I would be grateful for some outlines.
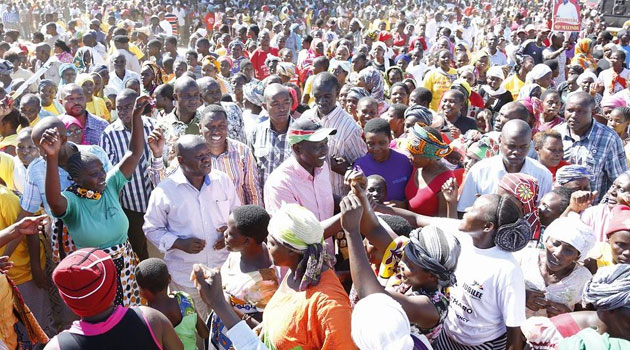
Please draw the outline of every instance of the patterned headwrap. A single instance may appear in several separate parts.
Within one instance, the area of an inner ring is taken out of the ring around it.
[[[203,58],[201,62],[202,63],[202,67],[210,64],[214,65],[218,73],[219,70],[220,72],[220,64],[218,60],[213,56],[212,55],[208,55]]]
[[[540,117],[544,111],[544,108],[543,103],[539,98],[531,96],[529,96],[522,99],[518,100],[521,104],[525,106],[528,110],[534,117],[536,121],[540,120]]]
[[[478,141],[471,143],[468,147],[467,152],[474,154],[481,160],[483,159],[492,157],[499,154],[499,143],[494,139],[484,134]]]
[[[357,101],[364,97],[368,97],[369,93],[364,88],[360,87],[353,87],[348,90],[347,96],[346,94],[346,99],[350,99],[357,100]]]
[[[322,270],[325,263],[330,267],[331,259],[326,252],[323,236],[324,230],[319,221],[311,211],[297,204],[284,204],[281,209],[272,216],[268,226],[269,235],[284,246],[289,249],[302,255],[302,258],[298,264],[296,271],[293,271],[293,278],[299,281],[299,291],[305,291],[309,286],[318,284],[320,279]]]
[[[502,177],[498,186],[513,196],[522,203],[523,214],[523,218],[530,226],[532,235],[533,235],[532,239],[538,239],[541,227],[537,203],[539,188],[538,180],[531,176],[521,173],[508,173]]]
[[[440,159],[447,156],[452,152],[452,148],[442,140],[431,133],[427,132],[422,125],[419,123],[409,130],[408,136],[407,149],[411,154],[418,155],[431,159]]]
[[[154,63],[150,61],[145,61],[142,65],[141,71],[145,69],[146,68],[151,69],[154,75],[154,78],[152,84],[152,88],[150,92],[148,93],[152,94],[156,87],[165,83],[164,81],[164,77],[162,69]]]
[[[583,304],[593,304],[596,310],[613,310],[625,307],[626,308],[630,307],[630,264],[618,264],[599,268],[597,272],[589,282],[585,285],[583,293]]]
[[[219,63],[224,62],[222,61],[228,62],[229,68],[232,69],[234,65],[234,61],[233,60],[230,56],[224,55],[225,56],[220,56],[218,59]]]
[[[90,59],[89,66],[93,66],[94,61],[92,55],[91,48],[86,46],[82,46],[84,47],[79,48],[75,54],[73,61],[73,63],[80,71],[84,71],[86,69],[85,54],[89,52],[90,54]]]
[[[386,71],[385,76],[385,80],[388,86],[391,86],[393,83],[390,82],[389,77],[389,73],[394,70],[398,71],[401,75],[401,77],[404,77],[404,73],[401,67],[396,65],[392,66],[390,66]]]
[[[371,40],[376,41],[378,37],[378,31],[374,30],[373,30],[369,32],[368,31],[367,35]]]
[[[359,72],[359,79],[365,86],[371,97],[375,98],[379,102],[384,100],[384,91],[385,87],[384,80],[383,76],[380,71],[373,67],[367,67]]]
[[[262,107],[264,103],[264,87],[262,81],[253,81],[248,83],[243,86],[243,97],[248,101],[258,106]]]
[[[412,231],[409,236],[410,240],[404,249],[405,256],[411,261],[426,271],[436,275],[438,278],[438,284],[444,288],[456,284],[456,279],[454,274],[461,248],[460,242],[450,233],[444,231],[436,226],[426,226],[426,227]]]
[[[290,78],[288,79],[292,79],[297,76],[296,67],[293,63],[287,62],[281,62],[277,65],[276,72],[279,76],[285,76]]]
[[[569,165],[561,167],[557,170],[556,175],[556,183],[562,186],[569,182],[585,178],[590,180],[592,176],[591,171],[586,166],[580,165]]]

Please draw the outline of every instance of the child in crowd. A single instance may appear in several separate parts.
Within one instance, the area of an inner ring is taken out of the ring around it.
[[[168,286],[171,280],[166,263],[162,259],[154,258],[150,258],[141,262],[137,267],[135,273],[141,296],[147,300],[149,306],[163,313],[171,322],[176,332],[184,346],[184,350],[193,350],[197,349],[197,343],[196,334],[202,339],[208,338],[208,329],[201,317],[198,314],[195,308],[193,300],[188,294],[182,291],[177,291],[173,293],[168,293]]]
[[[366,190],[368,194],[373,198],[376,203],[381,204],[385,202],[387,195],[387,184],[385,178],[377,174],[373,174],[367,177],[367,186]]]
[[[267,239],[270,216],[263,207],[252,205],[245,205],[236,208],[230,215],[227,222],[227,229],[224,233],[226,247],[231,252],[221,268],[221,274],[224,292],[228,295],[234,310],[252,328],[258,325],[262,320],[262,313],[265,307],[279,286],[279,271],[274,266],[265,241]],[[230,349],[232,345],[223,322],[214,314],[211,321],[211,342],[219,350]]]
[[[18,127],[28,127],[29,123],[27,119],[22,116],[17,110],[13,110],[1,118],[0,119],[0,151],[7,153],[12,156],[16,156],[17,134]]]

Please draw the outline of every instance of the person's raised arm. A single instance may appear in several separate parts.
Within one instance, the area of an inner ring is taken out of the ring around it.
[[[36,235],[44,231],[46,215],[43,215],[35,217],[25,217],[19,220],[13,224],[1,230],[0,231],[0,247],[2,247],[8,243],[8,242],[24,236]]]
[[[142,119],[142,113],[145,107],[149,104],[150,98],[149,96],[143,95],[136,99],[132,117],[131,136],[129,143],[129,150],[122,159],[119,165],[119,169],[126,179],[130,179],[138,165],[144,151],[145,144],[144,137],[144,129]]]
[[[45,192],[46,198],[52,213],[56,216],[61,216],[67,211],[67,200],[61,193],[61,189],[59,175],[59,154],[62,144],[60,136],[56,128],[51,128],[44,131],[41,140],[41,147],[43,148],[46,158],[46,173]]]
[[[455,178],[451,178],[444,183],[440,192],[443,199],[445,203],[445,217],[450,218],[457,219],[458,213],[457,214],[458,189],[457,182]]]

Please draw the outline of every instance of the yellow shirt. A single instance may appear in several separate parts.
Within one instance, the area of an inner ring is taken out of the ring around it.
[[[86,110],[90,113],[104,119],[110,123],[111,115],[108,109],[104,100],[99,97],[93,96],[92,102],[86,102]]]
[[[14,162],[13,157],[6,153],[0,151],[0,180],[10,189],[15,189],[14,184],[14,169],[15,165]]]
[[[314,79],[314,75],[312,75],[307,78],[304,89],[304,95],[309,95],[308,105],[309,107],[313,107],[315,105],[315,101],[312,92],[313,83]]]
[[[14,266],[9,270],[8,275],[17,285],[30,281],[32,277],[30,265],[30,257],[26,240],[23,238],[11,255],[9,260],[13,262]],[[0,229],[4,229],[14,223],[21,211],[21,207],[19,202],[19,198],[5,186],[0,186]],[[41,268],[43,269],[45,264],[44,249],[40,239],[40,258]],[[3,254],[6,248],[2,250]]]
[[[521,90],[525,84],[525,82],[519,79],[519,78],[515,73],[507,78],[506,79],[503,83],[503,87],[512,94],[513,100],[516,101]]]
[[[9,146],[12,146],[16,147],[17,145],[17,134],[13,134],[5,137],[1,137],[0,140],[0,150],[2,150],[5,148]]]
[[[597,263],[597,267],[600,268],[604,266],[608,266],[613,265],[612,248],[608,242],[598,242],[595,246],[589,253],[589,256],[595,258]]]
[[[429,72],[425,77],[423,84],[423,86],[432,92],[432,99],[430,107],[433,111],[438,112],[439,105],[443,94],[450,89],[452,83],[451,79],[440,72],[440,71],[436,69]],[[457,72],[455,69],[451,68],[448,72],[449,75],[456,76]]]
[[[60,110],[59,111],[55,105],[55,103],[52,103],[48,106],[42,106],[42,110],[43,109],[54,114],[55,114],[55,116],[62,114]]]

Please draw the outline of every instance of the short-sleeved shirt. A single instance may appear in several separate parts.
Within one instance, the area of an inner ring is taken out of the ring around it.
[[[535,64],[539,64],[543,63],[543,50],[547,47],[543,46],[538,46],[535,41],[532,41],[524,47],[523,52],[523,54],[527,55],[532,56],[533,59]]]
[[[368,176],[376,174],[381,176],[385,179],[387,187],[387,193],[386,200],[390,201],[394,200],[401,201],[405,199],[405,187],[410,178],[413,168],[408,158],[404,155],[394,150],[390,150],[390,157],[383,162],[379,162],[375,161],[372,155],[368,154],[356,160],[355,165],[359,166],[365,175]]]
[[[448,75],[446,75],[439,70],[435,69],[427,73],[424,79],[423,83],[423,87],[426,88],[432,92],[432,100],[430,104],[430,109],[437,112],[443,94],[450,89],[452,82],[456,79],[457,75],[457,71],[455,69],[451,68],[448,73]]]
[[[78,248],[90,247],[107,248],[126,242],[129,223],[120,203],[119,196],[122,189],[129,181],[117,167],[108,172],[106,186],[100,199],[96,200],[80,197],[69,191],[61,192],[67,201],[67,208],[65,213],[59,217],[63,220],[74,242]]]

